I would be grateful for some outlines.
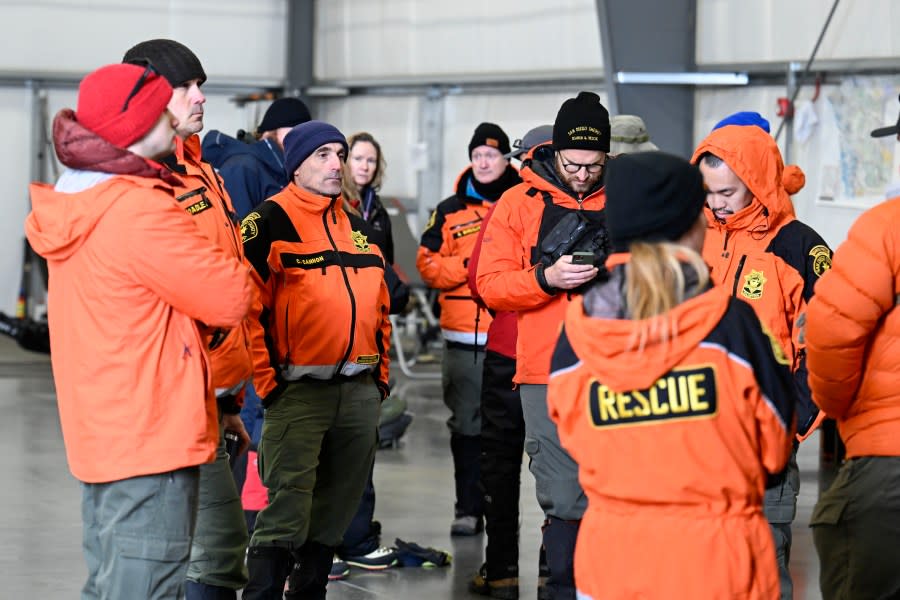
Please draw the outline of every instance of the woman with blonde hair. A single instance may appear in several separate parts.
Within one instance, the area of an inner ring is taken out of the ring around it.
[[[608,598],[724,598],[773,599],[779,597],[779,582],[772,537],[761,507],[767,474],[779,473],[790,455],[793,430],[794,387],[788,363],[776,341],[766,333],[751,307],[709,284],[709,273],[701,255],[706,226],[703,210],[705,192],[700,171],[679,157],[657,152],[622,155],[609,163],[606,179],[606,221],[613,252],[606,264],[608,277],[570,304],[554,356],[547,404],[563,444],[578,464],[580,480],[590,501],[579,531],[575,557],[575,582],[581,600]]]
[[[390,217],[377,195],[382,183],[386,166],[386,162],[380,145],[369,132],[358,132],[348,137],[348,152],[342,186],[342,193],[345,203],[345,210],[359,216],[368,223],[374,239],[368,240],[377,244],[389,263],[394,264],[394,249]]]

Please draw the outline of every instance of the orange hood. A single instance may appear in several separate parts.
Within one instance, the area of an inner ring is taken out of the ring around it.
[[[719,322],[727,309],[729,298],[721,288],[714,287],[678,305],[669,314],[676,327],[677,335],[668,341],[648,340],[642,349],[635,346],[634,333],[640,322],[618,317],[623,311],[621,288],[624,269],[616,268],[609,281],[590,290],[585,296],[576,298],[569,304],[565,321],[566,334],[576,355],[599,380],[616,392],[648,388],[677,365],[702,341]],[[592,317],[585,314],[585,306],[591,306]]]
[[[70,109],[64,109],[54,118],[53,129],[54,147],[62,163],[71,168],[63,172],[55,187],[39,183],[32,184],[30,189],[32,208],[25,225],[31,245],[42,256],[51,260],[62,260],[74,253],[90,235],[97,223],[118,197],[110,194],[97,194],[95,190],[117,175],[126,176],[137,185],[171,191],[171,185],[180,181],[159,164],[112,145],[78,123]]]
[[[719,225],[727,229],[746,229],[753,228],[759,231],[773,230],[796,216],[788,191],[785,187],[785,169],[779,149],[773,137],[758,127],[730,125],[712,131],[699,145],[690,160],[695,165],[704,153],[709,152],[721,158],[747,186],[755,198],[748,207],[736,213],[723,225],[718,222],[707,206],[706,214],[711,227]],[[792,190],[803,185],[798,181],[803,172],[793,165],[788,172],[788,179]]]

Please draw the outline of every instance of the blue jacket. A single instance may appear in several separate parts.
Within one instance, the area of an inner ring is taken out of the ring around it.
[[[202,144],[202,154],[205,160],[215,167],[223,179],[234,208],[239,218],[243,219],[255,207],[270,197],[281,191],[289,182],[284,167],[284,154],[282,149],[271,140],[263,140],[250,145],[216,130],[211,130],[204,138]]]
[[[284,153],[278,145],[269,140],[248,144],[216,130],[211,130],[204,138],[202,144],[202,155],[221,175],[237,216],[242,219],[258,205],[282,190],[289,183],[284,168]],[[260,439],[263,420],[263,407],[252,385],[246,388],[241,417],[252,440],[252,448],[256,449]]]

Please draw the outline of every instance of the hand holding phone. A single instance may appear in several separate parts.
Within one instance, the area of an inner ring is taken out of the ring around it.
[[[572,264],[583,265],[589,265],[594,266],[594,252],[589,252],[577,251],[572,253]]]

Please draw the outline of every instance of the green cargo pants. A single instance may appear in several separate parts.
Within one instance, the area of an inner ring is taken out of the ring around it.
[[[268,489],[270,504],[259,513],[250,546],[278,546],[297,551],[307,540],[333,547],[338,546],[357,509],[374,459],[380,402],[380,394],[369,373],[352,378],[327,382],[305,381],[292,383],[266,410],[259,449],[258,466],[262,482]]]
[[[841,468],[830,488],[821,496],[813,512],[810,524],[813,529],[813,538],[820,561],[820,589],[824,600],[858,600],[894,598],[900,597],[900,556],[897,551],[900,546],[900,457],[893,456],[851,458]]]
[[[247,581],[247,571],[245,559],[248,537],[246,521],[225,448],[222,421],[220,416],[219,431],[219,442],[214,463],[200,465],[199,499],[196,522],[187,576],[189,580],[213,586],[237,589],[243,588]]]

